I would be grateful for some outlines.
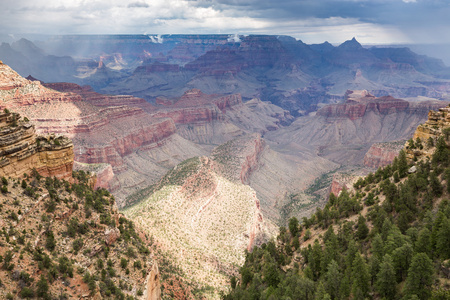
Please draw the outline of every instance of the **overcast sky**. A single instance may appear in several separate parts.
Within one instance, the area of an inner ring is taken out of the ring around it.
[[[320,43],[326,41],[333,43],[340,43],[353,37],[364,44],[411,43],[450,43],[450,0],[1,0],[0,11],[0,34],[20,35],[26,33],[55,34],[141,34],[209,33],[270,34],[290,35],[309,43]]]

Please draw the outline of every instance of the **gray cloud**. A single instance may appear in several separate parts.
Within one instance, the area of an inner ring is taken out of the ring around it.
[[[143,2],[134,2],[129,4],[128,3],[128,8],[147,8],[150,6],[147,3]]]
[[[142,33],[146,32],[154,34],[179,33],[259,33],[292,35],[307,42],[320,42],[326,39],[332,42],[339,42],[355,36],[364,43],[385,43],[414,41],[421,42],[450,41],[448,30],[450,26],[450,6],[447,0],[265,0],[154,0],[150,1],[138,0],[107,0],[89,1],[67,0],[3,0],[0,12],[0,33],[47,33],[51,34],[94,33]]]

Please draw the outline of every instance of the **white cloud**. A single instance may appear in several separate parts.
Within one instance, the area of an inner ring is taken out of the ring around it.
[[[416,0],[401,0],[405,3],[415,3],[418,1]]]

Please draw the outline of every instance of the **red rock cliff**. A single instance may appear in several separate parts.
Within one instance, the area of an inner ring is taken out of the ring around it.
[[[364,117],[365,114],[371,111],[381,115],[386,115],[391,113],[404,111],[408,109],[410,105],[407,101],[400,99],[396,99],[389,96],[376,98],[365,91],[347,91],[346,96],[346,102],[341,104],[328,105],[318,110],[317,115],[329,118],[347,118],[353,120]],[[353,95],[357,93],[357,96]]]
[[[246,156],[244,161],[241,167],[240,179],[243,184],[249,184],[249,179],[253,171],[257,169],[259,166],[259,160],[262,153],[264,149],[265,143],[263,139],[258,135],[252,142],[254,146],[253,150],[250,154]]]
[[[385,143],[374,143],[370,148],[364,157],[364,165],[371,168],[376,168],[383,167],[393,162],[394,159],[398,154],[403,147],[404,141],[399,142]]]

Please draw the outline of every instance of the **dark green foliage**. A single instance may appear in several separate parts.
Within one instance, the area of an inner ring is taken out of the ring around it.
[[[383,297],[389,299],[393,299],[396,293],[395,272],[392,259],[390,255],[386,254],[383,259],[382,263],[381,263],[379,272],[377,273],[376,282],[375,286],[378,293]]]
[[[55,200],[51,199],[50,199],[46,202],[45,207],[46,205],[46,211],[49,213],[53,213],[55,211],[57,204]]]
[[[235,276],[232,276],[231,280],[230,278],[230,285],[232,289],[235,289],[237,284],[237,280]]]
[[[406,176],[408,168],[408,162],[407,164],[406,153],[405,154],[404,150],[401,150],[398,157],[398,171],[400,178],[402,178]]]
[[[400,282],[404,280],[407,274],[411,261],[413,253],[413,249],[409,243],[406,243],[400,247],[396,248],[392,253],[392,255],[393,263],[397,278],[397,282]]]
[[[133,263],[133,267],[139,269],[143,268],[142,267],[141,261],[136,261]]]
[[[430,187],[432,195],[436,197],[440,197],[442,195],[443,189],[443,188],[435,172],[432,172],[430,175]]]
[[[444,216],[440,224],[440,226],[437,232],[436,241],[436,251],[438,255],[441,259],[445,260],[450,258],[450,219],[445,216]]]
[[[325,281],[324,283],[326,292],[334,299],[339,299],[340,297],[340,289],[342,277],[342,275],[339,270],[339,266],[335,260],[332,260],[328,266],[327,269],[328,269],[326,273],[325,274]]]
[[[58,269],[60,273],[63,277],[67,276],[71,278],[73,277],[73,267],[70,260],[65,256],[61,256],[58,260]]]
[[[125,269],[126,268],[128,264],[128,260],[124,258],[121,258],[120,265],[122,269]]]
[[[50,229],[46,234],[46,239],[45,246],[49,251],[53,251],[55,249],[56,245],[56,243],[54,235],[52,231]]]
[[[448,198],[450,191],[450,152],[444,139],[436,140],[436,150],[431,159],[415,162],[416,172],[408,175],[409,165],[403,150],[393,164],[358,180],[354,185],[357,190],[353,195],[344,189],[338,197],[331,195],[328,202],[323,209],[319,209],[309,218],[303,218],[297,234],[295,220],[288,224],[289,231],[282,229],[277,239],[278,245],[272,242],[255,249],[246,255],[246,261],[240,272],[240,280],[236,281],[231,292],[224,299],[408,299],[450,299],[448,287],[445,280],[434,280],[447,275],[443,268],[447,268],[450,257],[450,205]],[[314,243],[310,243],[311,232],[324,229]],[[409,142],[410,146],[420,149],[424,148],[421,139]],[[360,213],[365,204],[368,214],[349,220],[351,216]],[[427,142],[426,148],[432,147],[433,140]],[[300,244],[305,241],[309,241],[308,247]],[[304,291],[297,290],[298,286],[302,286]],[[301,247],[294,246],[294,242],[298,242]],[[293,259],[301,259],[290,264]],[[436,202],[441,201],[437,209]]]
[[[361,214],[358,219],[356,235],[358,239],[362,240],[366,238],[369,232],[369,229],[366,224],[366,220]]]
[[[39,297],[44,298],[48,296],[49,285],[48,284],[47,280],[44,275],[41,275],[40,279],[37,283],[36,288],[36,295]]]
[[[81,238],[74,240],[72,244],[73,249],[75,252],[76,254],[83,246],[83,239]]]
[[[431,259],[424,253],[417,253],[412,259],[411,265],[408,271],[408,277],[407,277],[404,290],[405,294],[409,296],[416,295],[421,299],[426,299],[430,298],[431,294],[431,286],[433,282],[433,273],[434,275],[433,265]]]
[[[432,160],[432,164],[436,166],[438,164],[442,166],[442,167],[446,167],[449,165],[450,159],[450,151],[447,146],[445,140],[443,136],[442,136],[437,139],[435,152],[433,155]]]
[[[423,149],[423,145],[421,139],[418,137],[417,136],[415,143],[415,147],[421,150]]]
[[[33,298],[34,296],[34,291],[29,287],[24,287],[20,292],[20,296],[23,298]]]
[[[297,218],[293,217],[289,219],[289,230],[292,236],[296,236],[298,232],[299,228],[299,223]]]

